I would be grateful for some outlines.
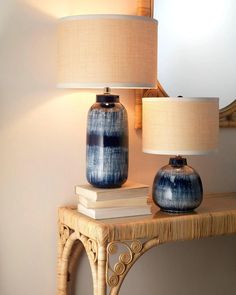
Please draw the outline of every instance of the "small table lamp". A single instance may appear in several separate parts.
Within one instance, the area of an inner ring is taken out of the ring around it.
[[[165,166],[159,170],[155,177],[153,185],[153,201],[164,211],[181,213],[192,211],[201,204],[203,192],[201,179],[197,172],[191,167],[187,165],[187,160],[181,156],[186,155],[201,155],[209,153],[216,150],[218,142],[219,118],[219,102],[218,98],[162,98],[159,97],[155,98],[143,98],[143,151],[146,153],[168,155],[176,155],[169,160],[169,165]]]
[[[111,188],[120,186],[126,181],[128,174],[128,126],[126,109],[119,102],[119,96],[110,93],[110,88],[155,88],[157,79],[157,21],[148,17],[121,15],[83,15],[79,16],[73,16],[61,19],[59,23],[58,68],[59,72],[58,79],[58,86],[62,88],[105,88],[104,94],[97,95],[96,102],[91,108],[88,114],[87,131],[87,181],[97,187]]]

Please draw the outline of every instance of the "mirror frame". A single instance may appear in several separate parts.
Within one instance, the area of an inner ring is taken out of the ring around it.
[[[135,101],[135,129],[142,129],[142,97],[169,97],[162,86],[158,80],[157,82],[157,88],[155,89],[136,90]],[[219,110],[219,126],[226,128],[232,128],[232,127],[236,128],[236,99],[231,104]],[[137,15],[144,16],[153,17],[154,5],[154,0],[137,0]]]

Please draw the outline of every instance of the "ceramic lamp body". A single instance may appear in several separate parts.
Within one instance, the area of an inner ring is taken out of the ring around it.
[[[89,109],[87,124],[87,166],[86,173],[88,182],[96,187],[105,188],[112,188],[119,187],[127,180],[128,174],[128,126],[127,113],[123,105],[119,101],[119,97],[111,95],[97,95],[97,102]]]
[[[164,211],[176,213],[184,213],[192,211],[198,207],[202,203],[203,192],[202,183],[199,174],[191,167],[187,165],[186,159],[182,158],[171,158],[169,165],[162,167],[157,173],[154,179],[153,188],[153,199],[156,204]],[[179,162],[176,165],[176,159]]]

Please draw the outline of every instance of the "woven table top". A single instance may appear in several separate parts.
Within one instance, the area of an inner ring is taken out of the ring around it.
[[[101,243],[122,240],[129,240],[151,238],[158,237],[161,243],[180,240],[190,240],[213,236],[236,234],[236,193],[219,193],[217,194],[211,194],[204,196],[204,200],[200,207],[190,214],[170,214],[161,212],[157,206],[152,205],[152,215],[110,219],[102,220],[95,220],[82,214],[77,212],[76,209],[65,207],[59,209],[59,222],[67,226],[76,232],[77,231]]]

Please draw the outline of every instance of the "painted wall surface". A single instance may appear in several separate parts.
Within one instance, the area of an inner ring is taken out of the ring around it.
[[[77,203],[74,194],[74,185],[85,181],[85,142],[86,114],[95,97],[95,92],[62,90],[56,89],[56,21],[58,17],[75,13],[106,12],[135,14],[136,0],[103,1],[10,0],[1,1],[0,13],[0,187],[1,204],[0,221],[0,295],[55,295],[56,283],[56,249],[57,207]],[[131,271],[121,291],[121,295],[136,294],[172,294],[191,295],[199,294],[232,295],[236,293],[235,279],[236,275],[236,237],[223,237],[204,240],[163,245],[147,253]],[[236,169],[235,149],[236,143],[236,130],[221,130],[219,153],[213,156],[190,158],[189,163],[201,173],[206,191],[236,191],[235,173]],[[165,164],[169,158],[142,154],[141,146],[141,131],[134,131],[134,90],[118,92],[129,113],[130,145],[130,179],[151,184],[157,169]],[[91,294],[91,278],[87,260],[84,255],[78,269],[77,280],[73,294]]]

